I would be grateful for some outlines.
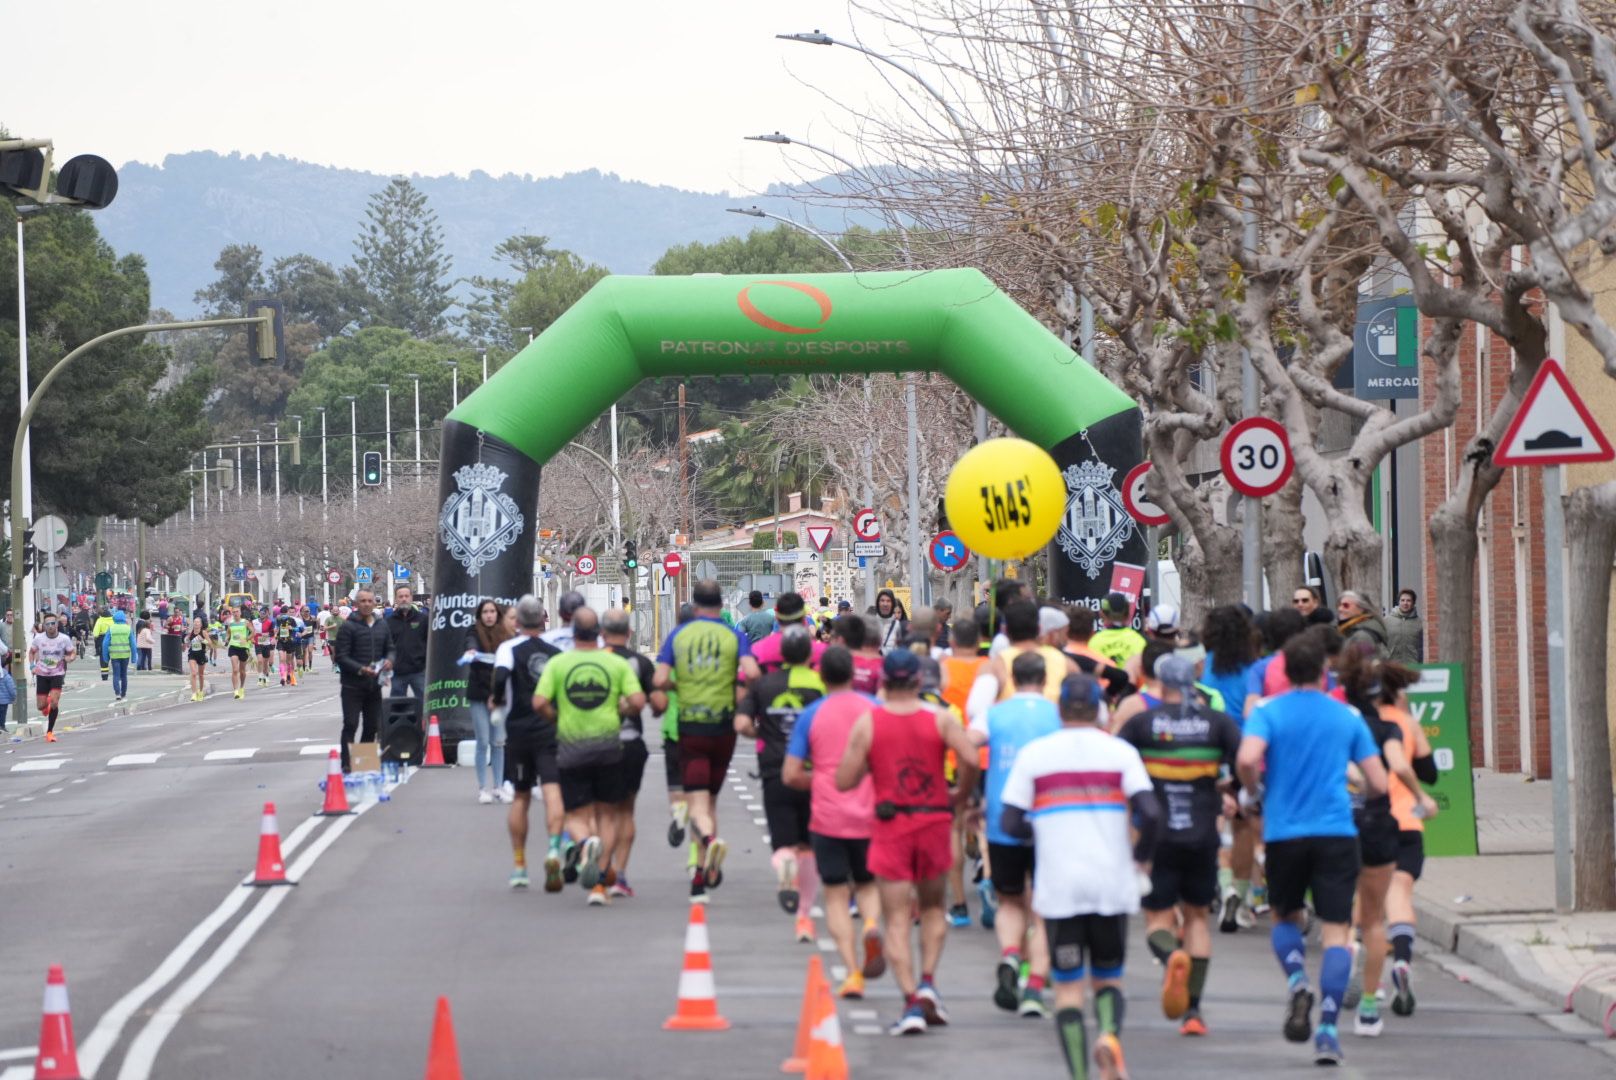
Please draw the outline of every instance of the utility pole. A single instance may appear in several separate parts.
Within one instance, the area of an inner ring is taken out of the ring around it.
[[[679,470],[680,472],[679,493],[681,513],[681,533],[685,537],[687,548],[689,544],[691,521],[688,487],[688,452],[686,398],[686,385],[682,380],[678,387]],[[676,579],[674,593],[676,607],[680,594],[680,584]],[[688,577],[690,571],[686,571],[680,578]]]

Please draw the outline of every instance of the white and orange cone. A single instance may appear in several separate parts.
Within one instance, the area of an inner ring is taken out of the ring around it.
[[[262,812],[258,860],[254,879],[244,884],[251,886],[272,886],[297,884],[287,878],[281,849],[274,803],[266,802]]]
[[[718,1011],[704,905],[691,905],[685,943],[684,962],[679,981],[676,1013],[664,1022],[663,1029],[674,1031],[716,1031],[729,1029],[730,1024]]]
[[[437,715],[433,714],[430,718],[422,768],[443,768],[448,767],[443,752]]]
[[[82,1080],[76,1056],[76,1048],[64,971],[60,964],[49,966],[43,1001],[42,1018],[37,1050],[34,1075],[37,1080]]]
[[[316,816],[340,816],[354,813],[349,806],[346,795],[339,750],[333,749],[329,754],[324,803],[322,809]]]
[[[817,990],[817,1016],[810,1034],[810,1045],[805,1080],[849,1080],[849,1069],[835,1002],[828,984],[822,981]]]

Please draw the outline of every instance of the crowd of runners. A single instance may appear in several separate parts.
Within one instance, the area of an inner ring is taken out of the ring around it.
[[[796,941],[814,942],[819,913],[847,973],[836,992],[856,1000],[889,969],[904,998],[890,1032],[915,1035],[949,1023],[936,975],[949,931],[979,922],[997,936],[1001,958],[982,986],[1006,1013],[1052,1018],[1073,1077],[1125,1077],[1123,974],[1131,916],[1143,910],[1144,947],[1161,971],[1161,1009],[1187,1038],[1209,1034],[1208,988],[1215,934],[1252,930],[1265,916],[1287,991],[1283,1037],[1312,1044],[1318,1064],[1340,1063],[1342,1011],[1361,1038],[1381,1035],[1383,1000],[1400,1017],[1414,1013],[1412,887],[1423,865],[1422,826],[1437,808],[1421,786],[1436,779],[1431,750],[1402,693],[1417,677],[1363,627],[1363,598],[1345,593],[1331,621],[1305,586],[1286,610],[1253,614],[1241,606],[1216,607],[1194,631],[1166,604],[1137,621],[1127,596],[1110,594],[1098,611],[1038,601],[1020,582],[999,582],[990,603],[959,619],[944,605],[908,614],[889,590],[866,615],[787,593],[732,620],[717,582],[698,581],[654,658],[633,651],[627,612],[591,610],[577,592],[562,596],[555,628],[534,596],[507,607],[484,600],[464,643],[479,801],[508,803],[512,888],[529,888],[528,832],[535,789],[544,808],[543,889],[557,894],[576,881],[592,906],[630,897],[635,806],[651,756],[646,727],[659,727],[669,802],[668,844],[684,851],[691,903],[708,903],[726,878],[719,801],[740,739],[754,745],[779,900]],[[1306,970],[1309,934],[1316,930],[1322,954],[1315,987]]]

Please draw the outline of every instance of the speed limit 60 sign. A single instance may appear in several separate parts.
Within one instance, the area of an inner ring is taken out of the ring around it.
[[[1223,475],[1235,490],[1248,497],[1262,498],[1277,492],[1290,478],[1294,465],[1285,430],[1277,421],[1263,417],[1250,417],[1236,423],[1225,436],[1221,445],[1221,463]]]

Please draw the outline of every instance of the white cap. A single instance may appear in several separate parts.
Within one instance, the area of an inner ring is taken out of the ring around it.
[[[1168,632],[1178,629],[1180,614],[1178,608],[1171,604],[1159,604],[1152,608],[1146,619],[1146,630],[1155,633]]]
[[[1039,609],[1039,631],[1040,635],[1049,633],[1058,630],[1066,630],[1070,624],[1070,620],[1064,612],[1057,608],[1045,606]]]

